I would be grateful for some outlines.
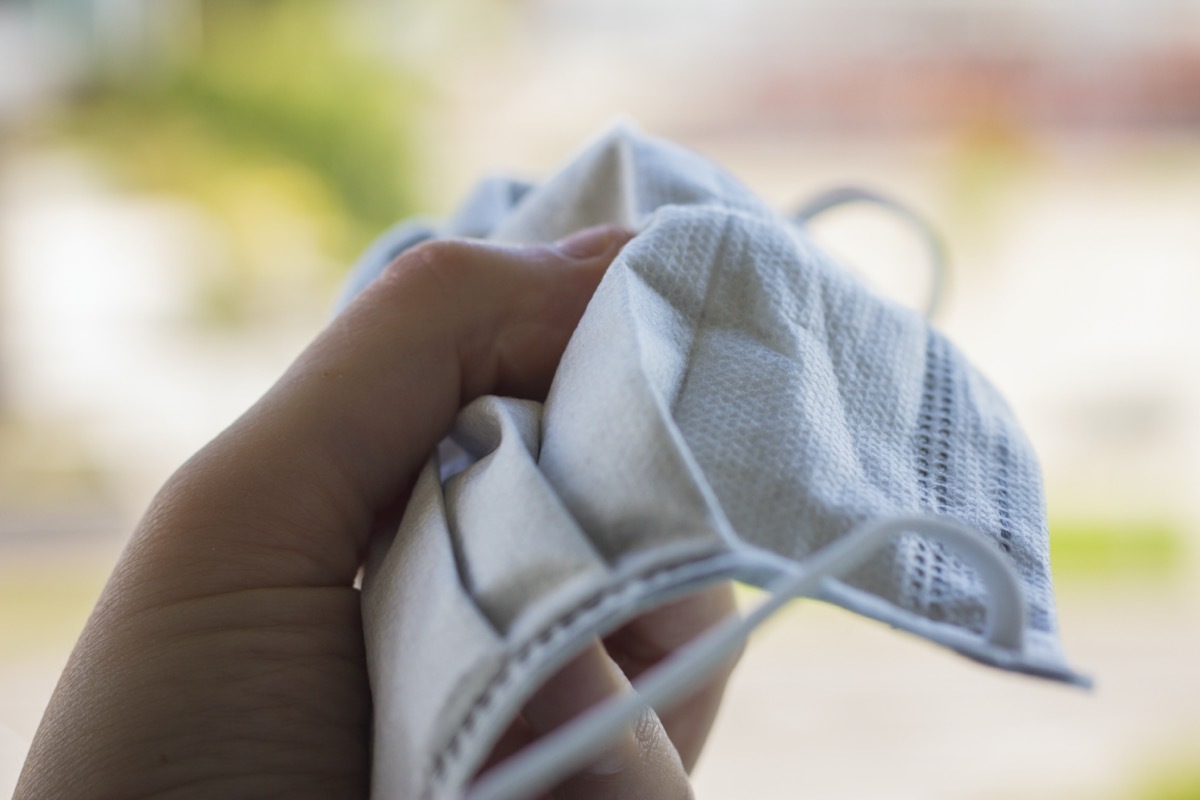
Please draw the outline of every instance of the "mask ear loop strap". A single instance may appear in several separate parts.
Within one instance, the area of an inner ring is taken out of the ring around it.
[[[1021,652],[1025,622],[1025,604],[1019,578],[999,548],[967,526],[947,518],[899,517],[865,523],[844,537],[818,551],[770,586],[771,596],[740,619],[731,617],[640,678],[634,689],[606,700],[484,774],[468,792],[466,800],[519,800],[540,795],[600,755],[605,746],[649,708],[664,709],[684,698],[741,647],[754,629],[795,597],[817,595],[824,581],[850,573],[895,534],[914,532],[941,543],[976,569],[987,590],[985,637],[991,644]]]
[[[805,225],[821,214],[838,206],[856,202],[868,203],[885,209],[895,214],[913,227],[922,239],[927,252],[930,271],[930,290],[925,302],[924,315],[932,320],[940,308],[947,277],[947,258],[945,248],[934,228],[921,217],[900,202],[881,194],[857,187],[840,187],[823,192],[812,198],[791,215],[791,220],[800,225]]]

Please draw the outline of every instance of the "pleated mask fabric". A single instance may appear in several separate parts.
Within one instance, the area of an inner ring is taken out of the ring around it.
[[[772,608],[715,631],[710,642],[680,655],[644,693],[651,704],[679,694],[771,610],[793,595],[817,597],[934,641],[985,664],[1080,685],[1088,682],[1065,664],[1057,637],[1041,476],[1034,452],[1002,397],[923,316],[876,294],[817,248],[806,234],[709,160],[623,124],[602,135],[541,186],[498,178],[484,181],[456,216],[445,224],[412,221],[390,231],[366,253],[346,286],[348,300],[407,247],[436,236],[473,236],[513,242],[551,242],[586,226],[610,222],[638,230],[610,267],[571,339],[545,402],[482,397],[461,411],[452,435],[424,467],[398,531],[373,543],[363,581],[364,624],[374,705],[373,796],[505,798],[542,790],[597,748],[636,708],[637,698],[619,702],[474,785],[470,783],[493,744],[535,688],[591,637],[609,632],[638,612],[717,580],[735,578],[775,592]]]

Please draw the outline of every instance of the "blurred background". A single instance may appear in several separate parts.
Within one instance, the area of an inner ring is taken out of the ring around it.
[[[483,173],[543,177],[619,114],[712,157],[782,210],[831,185],[862,185],[902,198],[944,234],[953,265],[940,324],[1010,399],[1044,460],[1063,641],[1071,661],[1098,679],[1094,694],[1000,674],[836,609],[797,603],[754,640],[695,780],[699,798],[1200,798],[1200,37],[1200,0],[69,0],[0,0],[0,788],[9,787],[72,644],[138,514],[170,471],[256,399],[323,323],[348,263],[388,223],[410,214],[445,215]],[[898,221],[865,207],[840,209],[814,223],[820,242],[889,293],[917,304],[929,285],[919,241]]]

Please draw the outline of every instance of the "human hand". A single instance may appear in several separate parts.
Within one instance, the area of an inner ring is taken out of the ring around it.
[[[543,399],[565,346],[605,269],[631,235],[612,227],[584,231],[558,245],[516,248],[464,241],[430,242],[406,252],[317,338],[259,402],[176,472],[157,495],[125,549],[67,665],[30,751],[15,797],[365,797],[368,793],[371,708],[356,576],[372,532],[397,523],[416,475],[462,405],[485,393]],[[722,585],[651,612],[581,654],[536,694],[497,748],[497,758],[569,719],[631,679],[733,610],[730,589]],[[616,745],[603,763],[560,786],[556,798],[687,797],[687,772],[699,754],[723,691],[727,671],[672,713],[649,719]]]

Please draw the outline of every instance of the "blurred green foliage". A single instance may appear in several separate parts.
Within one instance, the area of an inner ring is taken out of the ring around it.
[[[75,564],[59,564],[52,570],[16,559],[14,564],[5,564],[0,570],[0,661],[16,654],[27,654],[38,650],[61,649],[79,634],[105,583],[108,574],[101,564],[90,568]]]
[[[52,424],[0,412],[0,509],[65,507],[83,498],[104,499],[106,478],[103,467],[84,444],[84,438],[79,429],[66,420]]]
[[[348,23],[347,5],[330,0],[203,0],[195,5],[200,14],[178,38],[183,47],[148,49],[121,69],[98,64],[92,85],[66,113],[66,129],[75,141],[102,158],[135,189],[181,195],[201,204],[228,228],[235,263],[221,270],[205,292],[210,312],[228,321],[237,319],[249,297],[286,278],[280,243],[301,238],[325,258],[327,283],[386,225],[413,211],[416,181],[415,126],[426,94],[419,80],[365,46]]]
[[[959,133],[945,159],[946,222],[960,240],[970,238],[976,249],[986,249],[1007,238],[1011,230],[1007,217],[1011,208],[1028,196],[1030,182],[1038,175],[1042,158],[1031,136],[1013,121],[998,117],[979,120]]]
[[[1200,800],[1200,761],[1197,757],[1200,753],[1195,746],[1197,742],[1191,741],[1192,747],[1181,746],[1176,753],[1160,761],[1150,773],[1128,795],[1137,800]]]
[[[1138,800],[1200,800],[1200,770],[1193,768],[1189,771],[1181,770],[1169,775],[1165,775],[1157,779],[1150,785],[1144,788],[1137,796]]]
[[[1051,563],[1057,579],[1081,579],[1160,578],[1169,576],[1182,567],[1185,550],[1185,538],[1178,526],[1167,520],[1148,520],[1137,522],[1074,520],[1052,520],[1050,528]]]

